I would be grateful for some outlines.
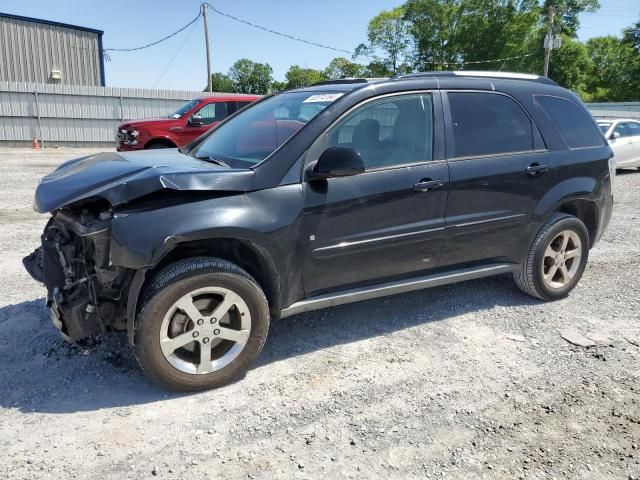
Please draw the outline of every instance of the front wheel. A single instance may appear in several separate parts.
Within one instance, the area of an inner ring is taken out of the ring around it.
[[[144,289],[140,308],[136,317],[135,354],[142,368],[152,379],[165,388],[178,391],[195,391],[209,389],[224,385],[243,374],[259,354],[265,342],[269,327],[269,310],[266,298],[258,285],[250,275],[233,263],[208,257],[187,259],[171,265],[160,272]]]
[[[556,213],[546,222],[537,234],[524,261],[520,264],[514,273],[514,278],[519,288],[528,295],[544,300],[554,300],[566,296],[576,285],[580,279],[586,266],[589,250],[589,235],[583,222],[579,219],[568,214]]]

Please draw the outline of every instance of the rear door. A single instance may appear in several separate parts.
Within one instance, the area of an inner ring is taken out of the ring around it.
[[[303,274],[306,295],[367,283],[374,283],[394,277],[414,275],[437,267],[442,247],[448,169],[443,153],[441,104],[437,92],[393,95],[363,103],[317,139],[307,156],[308,163],[318,159],[320,152],[331,146],[348,146],[360,151],[367,171],[358,175],[304,183],[303,240],[306,246]]]
[[[527,113],[514,98],[498,92],[450,91],[443,94],[447,132],[447,155],[450,172],[449,193],[445,217],[446,231],[441,266],[470,264],[486,262],[518,262],[535,224],[532,217],[539,200],[556,184],[556,172],[537,128]]]
[[[640,122],[629,121],[627,125],[628,130],[630,134],[630,138],[632,143],[632,153],[631,155],[633,164],[636,166],[640,165]]]

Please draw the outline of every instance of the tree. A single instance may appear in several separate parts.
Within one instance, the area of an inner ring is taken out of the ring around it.
[[[593,61],[590,57],[588,49],[585,44],[563,35],[561,47],[553,52],[553,60],[550,64],[549,77],[564,87],[574,91],[581,95],[583,98],[588,99],[587,90],[587,83],[594,66]]]
[[[623,38],[624,42],[632,45],[640,54],[640,21],[637,22],[623,31]]]
[[[284,82],[273,80],[271,86],[271,92],[279,92],[283,91],[287,89],[287,85],[286,82]]]
[[[387,63],[379,60],[374,60],[368,64],[365,68],[364,72],[364,76],[368,78],[385,78],[392,77],[394,74],[388,67]]]
[[[501,62],[488,62],[486,61],[525,55],[531,52],[527,47],[539,27],[540,9],[537,0],[408,0],[404,7],[404,19],[408,24],[408,31],[412,38],[415,49],[413,58],[414,66],[421,70],[441,70],[462,68],[467,63],[481,69],[498,69],[506,66]]]
[[[365,68],[363,65],[353,62],[343,57],[338,57],[333,59],[325,70],[325,75],[328,79],[355,78],[364,76]]]
[[[577,31],[579,27],[579,15],[584,12],[596,12],[600,7],[599,0],[545,0],[542,11],[545,21],[545,25],[547,25],[548,11],[549,7],[553,6],[555,10],[554,22],[554,32],[563,34],[573,38],[577,37]]]
[[[405,61],[409,48],[411,39],[409,35],[408,23],[404,18],[404,11],[403,7],[397,7],[389,11],[384,11],[371,19],[368,25],[368,44],[362,44],[357,47],[355,57],[366,56],[371,60],[380,63],[384,63],[389,71],[393,74],[398,73],[404,63],[404,70],[408,69]],[[382,58],[375,55],[379,50],[383,54]]]
[[[211,76],[211,90],[214,92],[220,92],[235,93],[235,86],[233,80],[226,75],[221,73],[213,73]],[[204,91],[207,91],[207,88],[205,87]]]
[[[287,89],[304,87],[328,79],[327,75],[323,71],[309,68],[302,68],[298,65],[294,65],[289,68],[285,75],[286,79],[286,87]]]
[[[273,79],[272,78],[273,71],[270,65],[266,63],[257,63],[244,58],[236,61],[229,70],[229,78],[234,82],[234,88],[237,93],[254,94],[263,95],[269,93]]]
[[[640,53],[630,44],[618,38],[612,36],[591,38],[587,43],[589,55],[593,63],[593,67],[590,73],[587,89],[592,101],[640,101]]]

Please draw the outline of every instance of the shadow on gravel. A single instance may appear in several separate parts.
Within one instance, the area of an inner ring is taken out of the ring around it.
[[[272,321],[269,337],[257,364],[264,365],[287,358],[330,347],[384,335],[419,325],[444,320],[471,312],[491,309],[497,306],[535,305],[544,303],[525,295],[516,288],[510,275],[505,275],[433,288],[320,310]],[[384,358],[379,360],[383,362],[389,360]]]
[[[50,323],[43,298],[0,308],[0,364],[4,365],[0,373],[0,407],[17,408],[24,412],[68,413],[149,403],[184,396],[159,389],[149,381],[138,367],[124,334],[110,334],[92,339],[84,346],[70,345],[64,342]],[[385,335],[418,325],[443,320],[470,312],[490,309],[497,306],[532,305],[541,303],[516,291],[510,276],[501,276],[430,289],[321,310],[273,321],[269,337],[256,367],[330,347]],[[123,408],[118,414],[127,415],[127,409]]]

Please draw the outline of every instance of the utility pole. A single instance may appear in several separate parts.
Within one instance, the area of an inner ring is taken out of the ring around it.
[[[545,51],[544,72],[544,76],[547,78],[548,74],[551,52],[554,46],[554,39],[553,22],[555,14],[555,8],[552,4],[548,8],[548,28],[547,35],[545,39]]]
[[[202,4],[202,9],[204,20],[205,43],[206,45],[207,69],[207,91],[212,92],[211,68],[210,49],[209,41],[208,22],[208,6],[207,2]]]

